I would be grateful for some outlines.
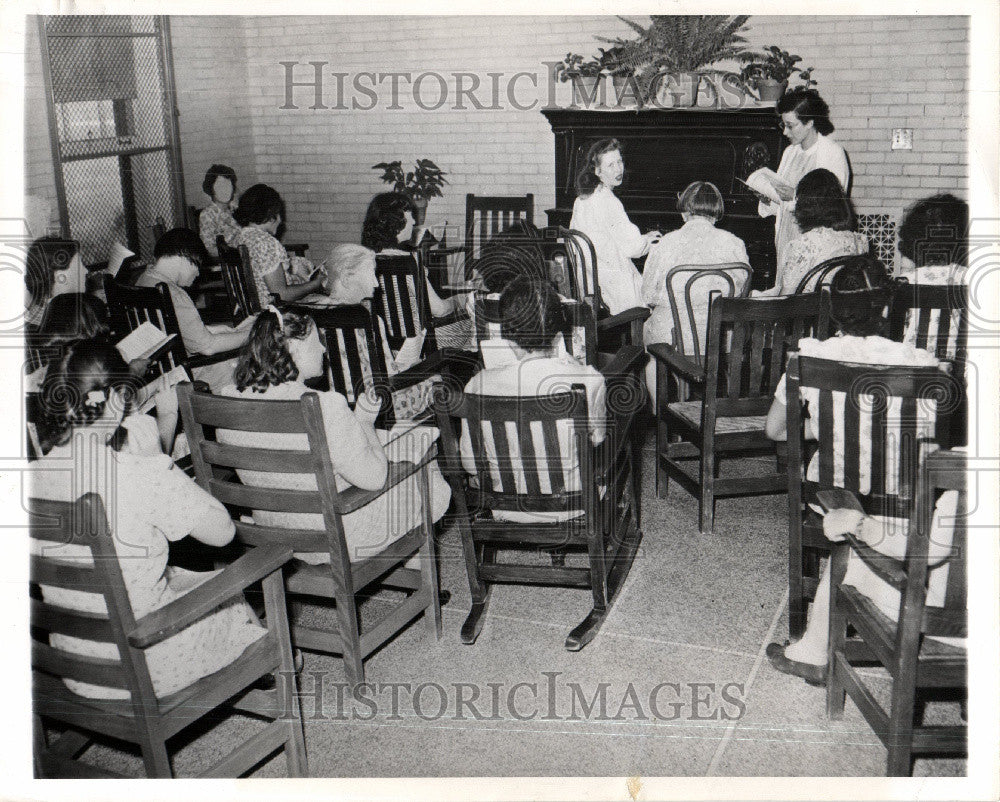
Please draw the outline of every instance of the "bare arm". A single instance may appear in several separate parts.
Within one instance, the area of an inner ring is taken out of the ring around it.
[[[288,285],[283,267],[279,267],[269,274],[264,276],[264,280],[270,293],[277,295],[282,301],[289,302],[297,300],[315,292],[322,292],[323,280],[322,276],[317,276],[302,284]]]

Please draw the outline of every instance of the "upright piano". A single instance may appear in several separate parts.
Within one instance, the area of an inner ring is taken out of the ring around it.
[[[785,143],[778,116],[772,106],[734,109],[653,109],[601,111],[568,108],[541,110],[553,129],[555,141],[555,208],[547,210],[549,225],[569,225],[576,193],[575,178],[591,144],[598,139],[613,137],[621,142],[626,170],[624,181],[616,192],[631,220],[643,231],[658,229],[669,232],[683,224],[676,207],[678,195],[691,181],[706,180],[716,185],[724,198],[725,215],[719,225],[744,240],[754,273],[753,288],[767,288],[774,284],[776,257],[774,246],[774,218],[761,218],[757,213],[757,198],[739,181],[760,167],[777,168]]]

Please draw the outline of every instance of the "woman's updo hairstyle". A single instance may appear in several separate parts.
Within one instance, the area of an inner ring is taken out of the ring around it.
[[[579,195],[585,197],[590,196],[601,183],[597,173],[600,159],[604,154],[622,150],[620,143],[617,139],[607,138],[596,141],[590,148],[576,178],[576,187]]]
[[[838,231],[855,231],[857,223],[853,208],[836,176],[829,170],[819,168],[806,173],[799,182],[796,188],[794,215],[796,222],[803,233],[823,227]]]
[[[43,453],[48,453],[53,447],[63,445],[69,441],[74,427],[90,425],[104,416],[108,403],[123,402],[127,413],[142,381],[130,375],[128,366],[116,348],[107,339],[78,340],[66,346],[61,359],[50,365],[41,391],[42,419],[38,430]],[[124,429],[120,427],[109,443],[117,450],[123,446],[127,435]],[[120,395],[112,396],[111,390],[117,390]]]
[[[565,327],[565,319],[561,299],[549,280],[523,274],[510,283],[502,293],[499,302],[503,336],[527,351],[541,351],[550,348],[555,336],[562,333]]]
[[[829,289],[830,295],[830,316],[840,332],[844,334],[864,337],[881,333],[884,323],[883,312],[891,294],[891,285],[884,267],[880,261],[869,255],[858,255],[850,258],[832,277]],[[882,292],[869,292],[872,290],[882,290]]]
[[[790,112],[794,113],[803,124],[813,121],[815,130],[822,135],[830,135],[835,129],[829,117],[829,107],[816,90],[803,87],[798,87],[787,92],[777,103],[776,110],[779,115]]]
[[[288,348],[289,339],[301,340],[308,336],[314,324],[309,317],[288,312],[280,316],[270,309],[265,309],[259,313],[246,342],[240,349],[233,375],[237,390],[242,391],[249,387],[255,392],[264,393],[269,387],[298,379],[299,371]]]

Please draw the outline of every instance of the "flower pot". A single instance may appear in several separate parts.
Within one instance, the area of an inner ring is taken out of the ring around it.
[[[603,103],[603,94],[599,85],[604,75],[588,76],[572,73],[569,80],[572,88],[572,105],[583,105],[588,108]]]
[[[759,98],[761,102],[777,102],[784,94],[787,87],[787,81],[779,82],[773,79],[763,79],[758,81],[756,86]]]
[[[698,87],[701,77],[698,73],[665,73],[657,76],[650,87],[650,101],[662,108],[679,107],[694,107],[697,101]]]
[[[717,108],[719,105],[719,90],[715,76],[704,75],[700,75],[697,88],[696,103],[697,107],[702,108]]]
[[[414,219],[414,224],[418,226],[424,225],[428,203],[428,198],[421,198],[413,197],[411,200],[413,210],[412,214]]]

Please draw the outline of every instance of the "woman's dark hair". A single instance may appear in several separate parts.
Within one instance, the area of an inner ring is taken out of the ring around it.
[[[240,196],[238,207],[234,216],[238,223],[244,227],[252,223],[263,224],[280,216],[284,219],[285,213],[284,203],[279,193],[271,187],[265,184],[256,184],[248,189]]]
[[[66,270],[79,250],[79,245],[76,241],[53,237],[44,237],[34,241],[29,247],[26,258],[25,282],[30,301],[30,306],[37,306],[47,302],[52,293],[55,272]]]
[[[399,247],[398,235],[406,226],[405,214],[412,211],[412,203],[406,194],[392,192],[378,194],[374,197],[367,208],[362,231],[361,244],[377,253],[385,249]]]
[[[174,228],[164,233],[157,242],[154,248],[153,255],[156,260],[167,257],[179,256],[189,260],[200,269],[209,261],[210,257],[202,241],[197,233],[188,228]]]
[[[909,259],[918,267],[929,265],[965,264],[967,259],[967,232],[969,224],[969,208],[967,203],[951,194],[939,194],[918,201],[905,212],[898,231],[898,248],[900,253]]]
[[[237,389],[241,392],[249,386],[255,392],[264,392],[270,387],[298,379],[299,371],[288,348],[288,339],[300,340],[308,336],[314,324],[308,316],[291,313],[284,313],[281,320],[274,312],[265,309],[259,313],[246,342],[240,349],[233,375]]]
[[[606,153],[623,150],[618,140],[613,138],[607,138],[596,141],[590,148],[583,163],[580,168],[576,177],[576,187],[579,195],[585,197],[590,196],[600,184],[600,180],[597,175],[597,169],[601,157]]]
[[[50,345],[82,339],[106,338],[109,333],[108,312],[104,303],[99,299],[86,293],[66,293],[55,297],[47,305],[39,330],[44,345]]]
[[[224,177],[230,180],[235,194],[237,182],[237,177],[235,172],[231,167],[221,164],[213,164],[208,170],[205,175],[202,186],[203,192],[211,197],[215,200],[213,190],[216,179],[220,177]]]
[[[880,333],[883,325],[883,311],[889,298],[889,279],[881,262],[870,255],[859,255],[851,258],[833,275],[830,285],[830,315],[841,333],[857,336],[868,336]],[[871,290],[885,290],[885,293],[872,293]]]
[[[122,393],[127,413],[140,383],[130,372],[120,353],[111,343],[104,339],[78,340],[68,344],[58,362],[50,364],[41,392],[42,419],[39,425],[39,436],[43,454],[69,441],[74,427],[92,424],[104,415],[107,404],[111,402],[110,390],[117,389]],[[108,443],[118,451],[128,438],[125,429],[120,426]]]
[[[540,245],[541,235],[533,224],[526,221],[517,221],[509,227],[493,236],[482,246],[479,257],[475,263],[475,268],[489,292],[494,293],[502,292],[512,281],[520,276],[529,276],[541,279],[546,277],[544,259]]]
[[[705,217],[717,222],[724,216],[724,203],[721,194],[716,186],[710,182],[702,181],[697,181],[688,185],[678,198],[677,208],[679,212]]]
[[[550,348],[554,337],[563,331],[565,324],[564,313],[559,295],[548,280],[526,275],[517,278],[508,285],[501,295],[499,304],[503,335],[527,351],[538,351]]]
[[[837,178],[833,173],[825,169],[816,169],[805,174],[797,185],[794,212],[794,217],[803,233],[822,226],[839,231],[856,231],[856,218],[851,204]]]
[[[779,115],[793,111],[800,121],[804,123],[812,121],[818,134],[828,135],[835,130],[829,116],[829,107],[816,90],[799,87],[788,91],[777,103],[776,110]]]

